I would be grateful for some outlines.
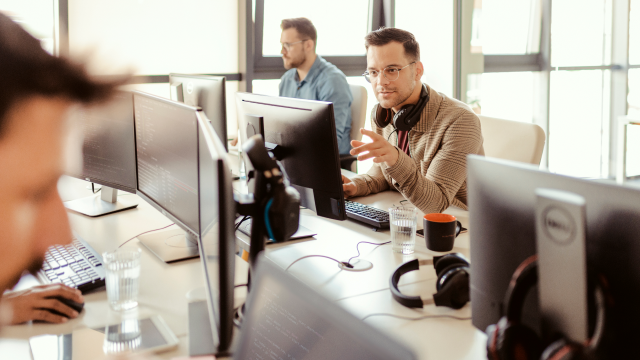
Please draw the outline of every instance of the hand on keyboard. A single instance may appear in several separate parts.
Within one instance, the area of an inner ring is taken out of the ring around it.
[[[10,319],[6,319],[9,325],[13,325],[35,320],[43,321],[53,323],[63,323],[78,316],[77,312],[60,301],[52,297],[59,296],[82,304],[84,300],[79,290],[71,288],[61,284],[51,284],[38,286],[25,290],[5,293],[0,302],[0,313],[5,314],[11,314]]]
[[[343,186],[343,191],[346,199],[348,197],[354,196],[357,190],[357,188],[354,182],[353,182],[348,178],[341,174],[342,178]]]

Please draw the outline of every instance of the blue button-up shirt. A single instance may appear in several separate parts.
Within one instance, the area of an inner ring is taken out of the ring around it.
[[[319,100],[333,103],[338,146],[340,154],[348,154],[350,150],[351,112],[350,108],[353,98],[344,73],[334,65],[325,60],[318,55],[304,80],[300,81],[296,68],[289,69],[282,77],[279,87],[279,96],[311,100]]]

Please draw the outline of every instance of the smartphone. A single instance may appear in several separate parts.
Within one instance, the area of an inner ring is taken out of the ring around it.
[[[177,338],[158,314],[149,318],[141,319],[125,319],[120,323],[96,329],[87,328],[76,330],[69,334],[57,335],[45,335],[33,337],[29,339],[33,360],[56,360],[63,359],[68,360],[93,359],[97,360],[106,359],[108,355],[117,354],[123,354],[157,352],[167,351],[176,348],[178,344]]]

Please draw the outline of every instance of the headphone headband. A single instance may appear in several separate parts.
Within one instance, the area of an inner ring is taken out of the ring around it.
[[[520,323],[523,305],[526,296],[531,288],[536,285],[538,280],[537,263],[537,254],[531,256],[526,259],[517,267],[512,276],[506,293],[505,302],[505,313],[509,322],[516,323]]]

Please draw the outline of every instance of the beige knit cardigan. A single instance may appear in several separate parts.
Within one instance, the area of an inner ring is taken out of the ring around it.
[[[479,118],[467,105],[438,92],[427,86],[429,93],[429,100],[421,115],[420,120],[409,133],[410,156],[398,149],[399,156],[395,165],[389,167],[384,163],[374,164],[366,174],[356,176],[352,179],[357,187],[355,196],[364,196],[394,188],[424,213],[442,212],[450,206],[453,206],[467,210],[466,155],[471,154],[484,155],[483,142]],[[391,124],[383,128],[378,128],[373,120],[374,113],[372,113],[372,130],[380,134],[392,144],[398,145],[398,136]]]

